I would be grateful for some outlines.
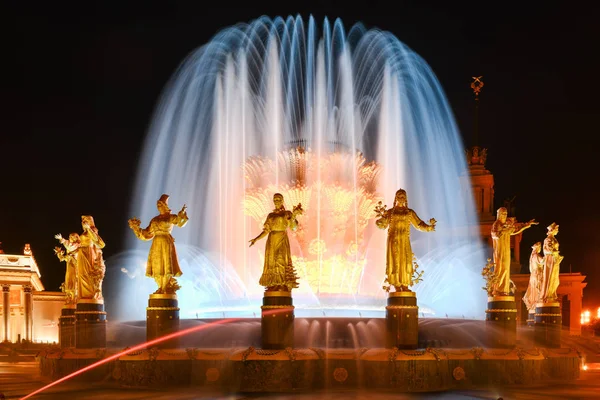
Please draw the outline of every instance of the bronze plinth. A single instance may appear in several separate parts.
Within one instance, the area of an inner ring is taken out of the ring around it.
[[[79,299],[75,312],[75,347],[79,349],[102,348],[106,348],[106,314],[103,302],[91,299],[89,300]]]
[[[61,315],[59,318],[59,343],[61,348],[68,348],[75,347],[75,319],[76,321],[75,313],[76,309],[75,306],[64,306],[61,311]]]
[[[179,331],[179,310],[177,296],[174,294],[151,294],[148,301],[147,314],[147,321],[146,325],[147,331],[147,342],[175,332]],[[155,344],[150,347],[167,348],[177,348],[179,344],[178,338],[174,338]]]
[[[560,305],[558,302],[552,302],[548,303],[538,303],[536,306],[535,313],[534,336],[537,344],[544,347],[555,348],[560,348],[562,320]]]
[[[294,347],[294,309],[293,302],[290,291],[266,291],[263,298],[263,305],[261,308],[261,340],[263,349],[284,349],[290,347]]]
[[[488,304],[486,312],[486,325],[488,332],[487,334],[488,340],[487,346],[494,348],[513,348],[516,344],[517,310],[514,296],[494,296],[488,298]]]
[[[399,292],[389,292],[386,309],[386,347],[389,348],[397,347],[399,349],[416,349],[418,346],[418,310],[416,294],[410,291],[403,291]]]

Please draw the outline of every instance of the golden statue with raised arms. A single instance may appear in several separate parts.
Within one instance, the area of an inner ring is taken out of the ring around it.
[[[283,195],[279,193],[274,193],[273,200],[275,208],[267,217],[264,224],[262,232],[256,237],[250,240],[250,248],[255,242],[268,235],[265,248],[264,265],[262,276],[260,277],[259,284],[265,287],[267,291],[291,291],[291,289],[298,287],[296,272],[292,264],[290,245],[287,233],[288,228],[294,231],[297,229],[298,223],[295,216],[303,214],[301,203],[294,207],[292,212],[285,209]]]
[[[75,304],[77,300],[77,260],[76,258],[78,249],[80,245],[80,239],[78,233],[71,233],[68,240],[63,238],[61,234],[54,235],[64,247],[64,249],[55,246],[54,251],[60,261],[66,262],[65,280],[62,285],[62,289],[66,296],[66,304]]]
[[[412,286],[414,282],[413,276],[415,271],[413,264],[413,254],[410,239],[410,229],[411,225],[421,231],[429,232],[435,230],[436,219],[431,218],[428,224],[421,220],[413,209],[408,208],[407,195],[405,189],[400,189],[396,192],[393,207],[388,209],[380,203],[375,210],[379,218],[375,221],[378,228],[388,230],[387,241],[386,264],[386,278],[385,282],[390,286],[384,286],[388,291],[391,285],[398,291],[410,291],[409,286]]]
[[[176,214],[171,214],[171,210],[168,206],[168,194],[163,194],[157,202],[157,208],[160,214],[154,217],[150,222],[147,228],[141,229],[141,221],[137,218],[131,218],[128,222],[130,227],[138,238],[145,241],[152,240],[152,244],[148,256],[146,270],[146,276],[153,278],[158,286],[154,294],[174,294],[180,287],[175,278],[182,275],[177,256],[173,238],[171,233],[174,226],[182,227],[185,226],[189,219],[186,212],[187,207],[184,205],[180,211]]]

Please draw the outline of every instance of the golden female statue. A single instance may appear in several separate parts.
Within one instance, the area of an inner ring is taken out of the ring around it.
[[[556,294],[559,283],[560,264],[564,257],[559,254],[559,244],[555,236],[558,232],[559,225],[553,222],[552,224],[547,227],[547,236],[544,241],[543,247],[544,259],[544,267],[542,277],[541,291],[540,298],[545,303],[557,301],[557,294]]]
[[[376,225],[381,229],[388,229],[386,261],[386,283],[394,287],[396,291],[410,291],[409,286],[412,286],[414,270],[413,261],[413,254],[410,241],[410,225],[414,226],[418,230],[426,232],[434,231],[436,222],[435,218],[431,218],[428,224],[421,220],[413,209],[408,208],[407,195],[405,190],[399,189],[396,193],[393,208],[387,209],[380,204],[375,210],[379,217],[376,221]]]
[[[497,220],[492,224],[491,234],[493,245],[493,256],[495,267],[494,271],[496,276],[496,286],[494,290],[494,296],[510,295],[510,265],[511,261],[510,248],[510,236],[520,233],[533,225],[539,224],[533,219],[526,223],[517,223],[515,218],[507,218],[507,209],[501,206],[497,211]]]
[[[181,276],[182,272],[179,265],[173,238],[171,233],[174,226],[183,227],[186,225],[189,219],[186,212],[186,208],[185,204],[177,214],[171,214],[171,210],[168,206],[168,194],[163,194],[157,202],[157,208],[160,214],[151,220],[147,228],[143,229],[140,227],[141,221],[136,218],[129,219],[129,226],[138,238],[145,241],[152,240],[152,244],[150,250],[147,261],[146,276],[153,278],[158,286],[154,294],[173,294],[180,288],[174,277]]]
[[[77,291],[79,299],[87,299],[102,300],[102,282],[106,271],[102,253],[105,243],[99,235],[92,216],[85,215],[81,217],[82,221],[83,233],[79,235],[80,243],[76,253],[78,286]]]
[[[544,257],[540,254],[542,243],[538,242],[533,245],[529,263],[530,271],[530,276],[529,285],[525,294],[523,300],[530,314],[533,313],[540,296],[544,263]]]
[[[254,245],[256,241],[268,235],[265,248],[264,265],[262,276],[260,277],[259,284],[265,287],[267,291],[291,291],[292,288],[298,288],[296,272],[292,264],[289,239],[288,240],[287,229],[289,228],[296,231],[298,224],[295,216],[303,214],[301,204],[296,205],[291,212],[286,210],[283,203],[284,199],[282,194],[276,193],[273,198],[275,208],[267,217],[262,231],[259,235],[250,241],[250,247]]]
[[[54,251],[60,261],[66,262],[66,267],[65,280],[63,284],[63,290],[67,297],[66,302],[68,304],[75,304],[77,299],[77,258],[76,260],[77,251],[80,245],[80,239],[78,233],[71,233],[68,240],[63,238],[61,234],[54,235],[64,247],[66,251],[66,255],[64,250],[59,247],[55,247]]]

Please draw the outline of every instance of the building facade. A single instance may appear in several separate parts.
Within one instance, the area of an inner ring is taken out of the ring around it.
[[[0,310],[0,339],[5,342],[18,342],[22,341],[39,342],[58,342],[58,318],[65,300],[64,294],[60,292],[48,292],[44,290],[39,269],[30,247],[27,243],[23,250],[23,254],[6,254],[0,249],[0,286],[2,290],[2,296]]]

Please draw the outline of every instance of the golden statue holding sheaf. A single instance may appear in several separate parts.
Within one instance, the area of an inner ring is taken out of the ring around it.
[[[292,264],[290,245],[287,233],[288,228],[295,231],[298,226],[297,215],[301,215],[303,211],[301,204],[296,205],[292,211],[286,210],[284,206],[284,199],[282,194],[278,193],[273,195],[274,210],[267,217],[264,223],[262,232],[256,237],[250,241],[250,247],[263,237],[268,235],[265,247],[264,265],[263,272],[259,281],[260,285],[266,287],[267,291],[290,291],[294,288],[298,287],[297,277],[296,272]]]
[[[399,189],[396,193],[393,207],[388,209],[380,202],[375,210],[379,218],[375,221],[378,228],[388,230],[387,242],[386,265],[386,276],[385,283],[390,286],[384,286],[385,291],[389,291],[389,287],[394,287],[396,291],[410,291],[409,286],[412,286],[421,277],[422,273],[414,277],[416,268],[413,264],[414,257],[411,246],[410,239],[410,229],[411,225],[421,231],[430,232],[435,230],[436,219],[431,218],[428,224],[421,220],[413,209],[408,208],[407,195],[405,190]]]
[[[146,276],[153,278],[158,286],[154,294],[174,294],[180,287],[175,278],[182,275],[177,256],[173,238],[171,233],[174,226],[183,227],[186,225],[189,219],[186,212],[187,206],[185,204],[177,214],[171,214],[171,210],[168,206],[168,194],[163,194],[157,202],[157,208],[160,214],[152,219],[147,228],[141,229],[141,221],[137,218],[131,218],[128,222],[130,227],[138,238],[145,241],[152,240],[147,262],[146,271]]]
[[[504,207],[500,207],[497,211],[497,220],[492,224],[491,234],[493,245],[493,250],[494,270],[496,277],[496,284],[493,292],[494,296],[503,296],[510,295],[510,267],[511,259],[510,236],[516,235],[533,225],[539,224],[533,219],[526,223],[517,223],[514,217],[508,218],[508,210]]]
[[[101,301],[103,300],[102,289],[102,282],[104,278],[106,269],[103,258],[102,250],[106,245],[100,236],[92,216],[88,215],[81,216],[83,231],[79,236],[79,244],[76,255],[77,269],[77,293],[78,299],[91,299]]]
[[[63,283],[61,287],[66,296],[66,304],[75,304],[77,300],[77,252],[80,245],[80,239],[78,233],[71,233],[68,240],[63,238],[61,234],[54,235],[65,248],[55,247],[54,251],[59,260],[66,263],[65,281]]]

